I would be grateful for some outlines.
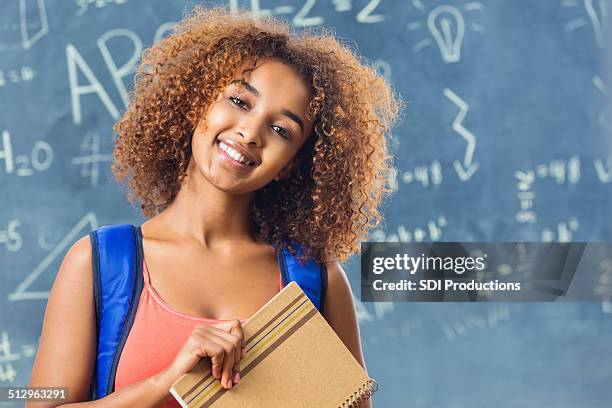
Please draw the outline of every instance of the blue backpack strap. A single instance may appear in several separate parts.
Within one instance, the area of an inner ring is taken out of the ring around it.
[[[314,260],[310,260],[305,265],[301,265],[296,256],[292,255],[284,245],[279,251],[277,247],[277,258],[280,266],[283,285],[284,287],[292,281],[296,282],[320,312],[323,313],[323,307],[325,298],[327,282],[327,273],[326,266],[317,264]],[[303,254],[303,249],[299,243],[293,243],[299,256]]]
[[[90,399],[100,399],[114,391],[115,374],[121,353],[135,317],[138,302],[133,299],[139,299],[143,287],[142,266],[142,245],[140,229],[128,224],[101,227],[94,231],[90,235],[92,247],[92,261],[94,281],[94,295],[96,311],[96,328],[98,337],[96,366],[90,395]]]

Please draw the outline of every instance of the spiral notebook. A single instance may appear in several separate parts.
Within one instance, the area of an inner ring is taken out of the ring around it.
[[[361,366],[297,284],[293,281],[265,305],[243,326],[246,355],[240,362],[241,381],[227,391],[211,373],[210,358],[205,358],[191,371],[183,376],[172,385],[170,392],[184,408],[292,407],[296,408],[313,407],[359,407],[361,402],[369,398],[377,386],[374,380],[370,379]]]

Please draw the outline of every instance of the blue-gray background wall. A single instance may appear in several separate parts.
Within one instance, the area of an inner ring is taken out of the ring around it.
[[[254,13],[279,15],[297,26],[326,25],[373,62],[407,103],[403,116],[390,139],[398,170],[397,193],[385,205],[386,223],[372,235],[373,240],[428,241],[612,241],[612,165],[609,67],[606,63],[610,0],[229,0],[205,3],[252,9]],[[136,208],[130,206],[109,172],[112,149],[112,124],[125,109],[133,72],[141,51],[166,34],[192,3],[176,0],[2,0],[0,12],[0,385],[27,385],[37,347],[47,295],[64,254],[72,243],[99,225],[143,221]],[[354,289],[369,373],[381,384],[374,403],[384,407],[610,407],[612,399],[612,261],[601,263],[597,303],[442,303],[359,303],[358,258],[344,265]]]

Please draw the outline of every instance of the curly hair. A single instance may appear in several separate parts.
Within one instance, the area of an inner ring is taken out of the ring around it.
[[[221,8],[207,9],[197,6],[175,26],[171,35],[144,51],[134,79],[134,88],[130,95],[131,101],[125,113],[113,127],[116,133],[112,169],[118,182],[127,184],[130,203],[140,202],[144,216],[150,217],[164,210],[176,197],[190,161],[192,135],[202,115],[233,78],[234,73],[244,62],[254,59],[276,59],[294,68],[312,92],[308,115],[314,126],[313,131],[298,153],[300,165],[286,179],[271,182],[254,193],[250,213],[261,237],[276,245],[284,245],[303,262],[311,257],[320,263],[334,258],[342,262],[359,250],[359,241],[367,239],[369,229],[378,226],[383,217],[378,208],[385,194],[393,191],[391,185],[396,173],[387,150],[385,137],[400,108],[401,101],[377,71],[349,48],[341,43],[326,29],[293,32],[285,22],[272,18],[254,19],[246,12],[231,13]],[[301,243],[304,252],[297,251],[294,242]]]

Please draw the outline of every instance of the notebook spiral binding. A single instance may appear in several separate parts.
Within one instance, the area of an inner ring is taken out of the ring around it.
[[[358,408],[361,404],[363,402],[371,398],[372,394],[378,390],[378,384],[374,379],[370,379],[365,383],[355,392],[348,398],[338,408]]]

